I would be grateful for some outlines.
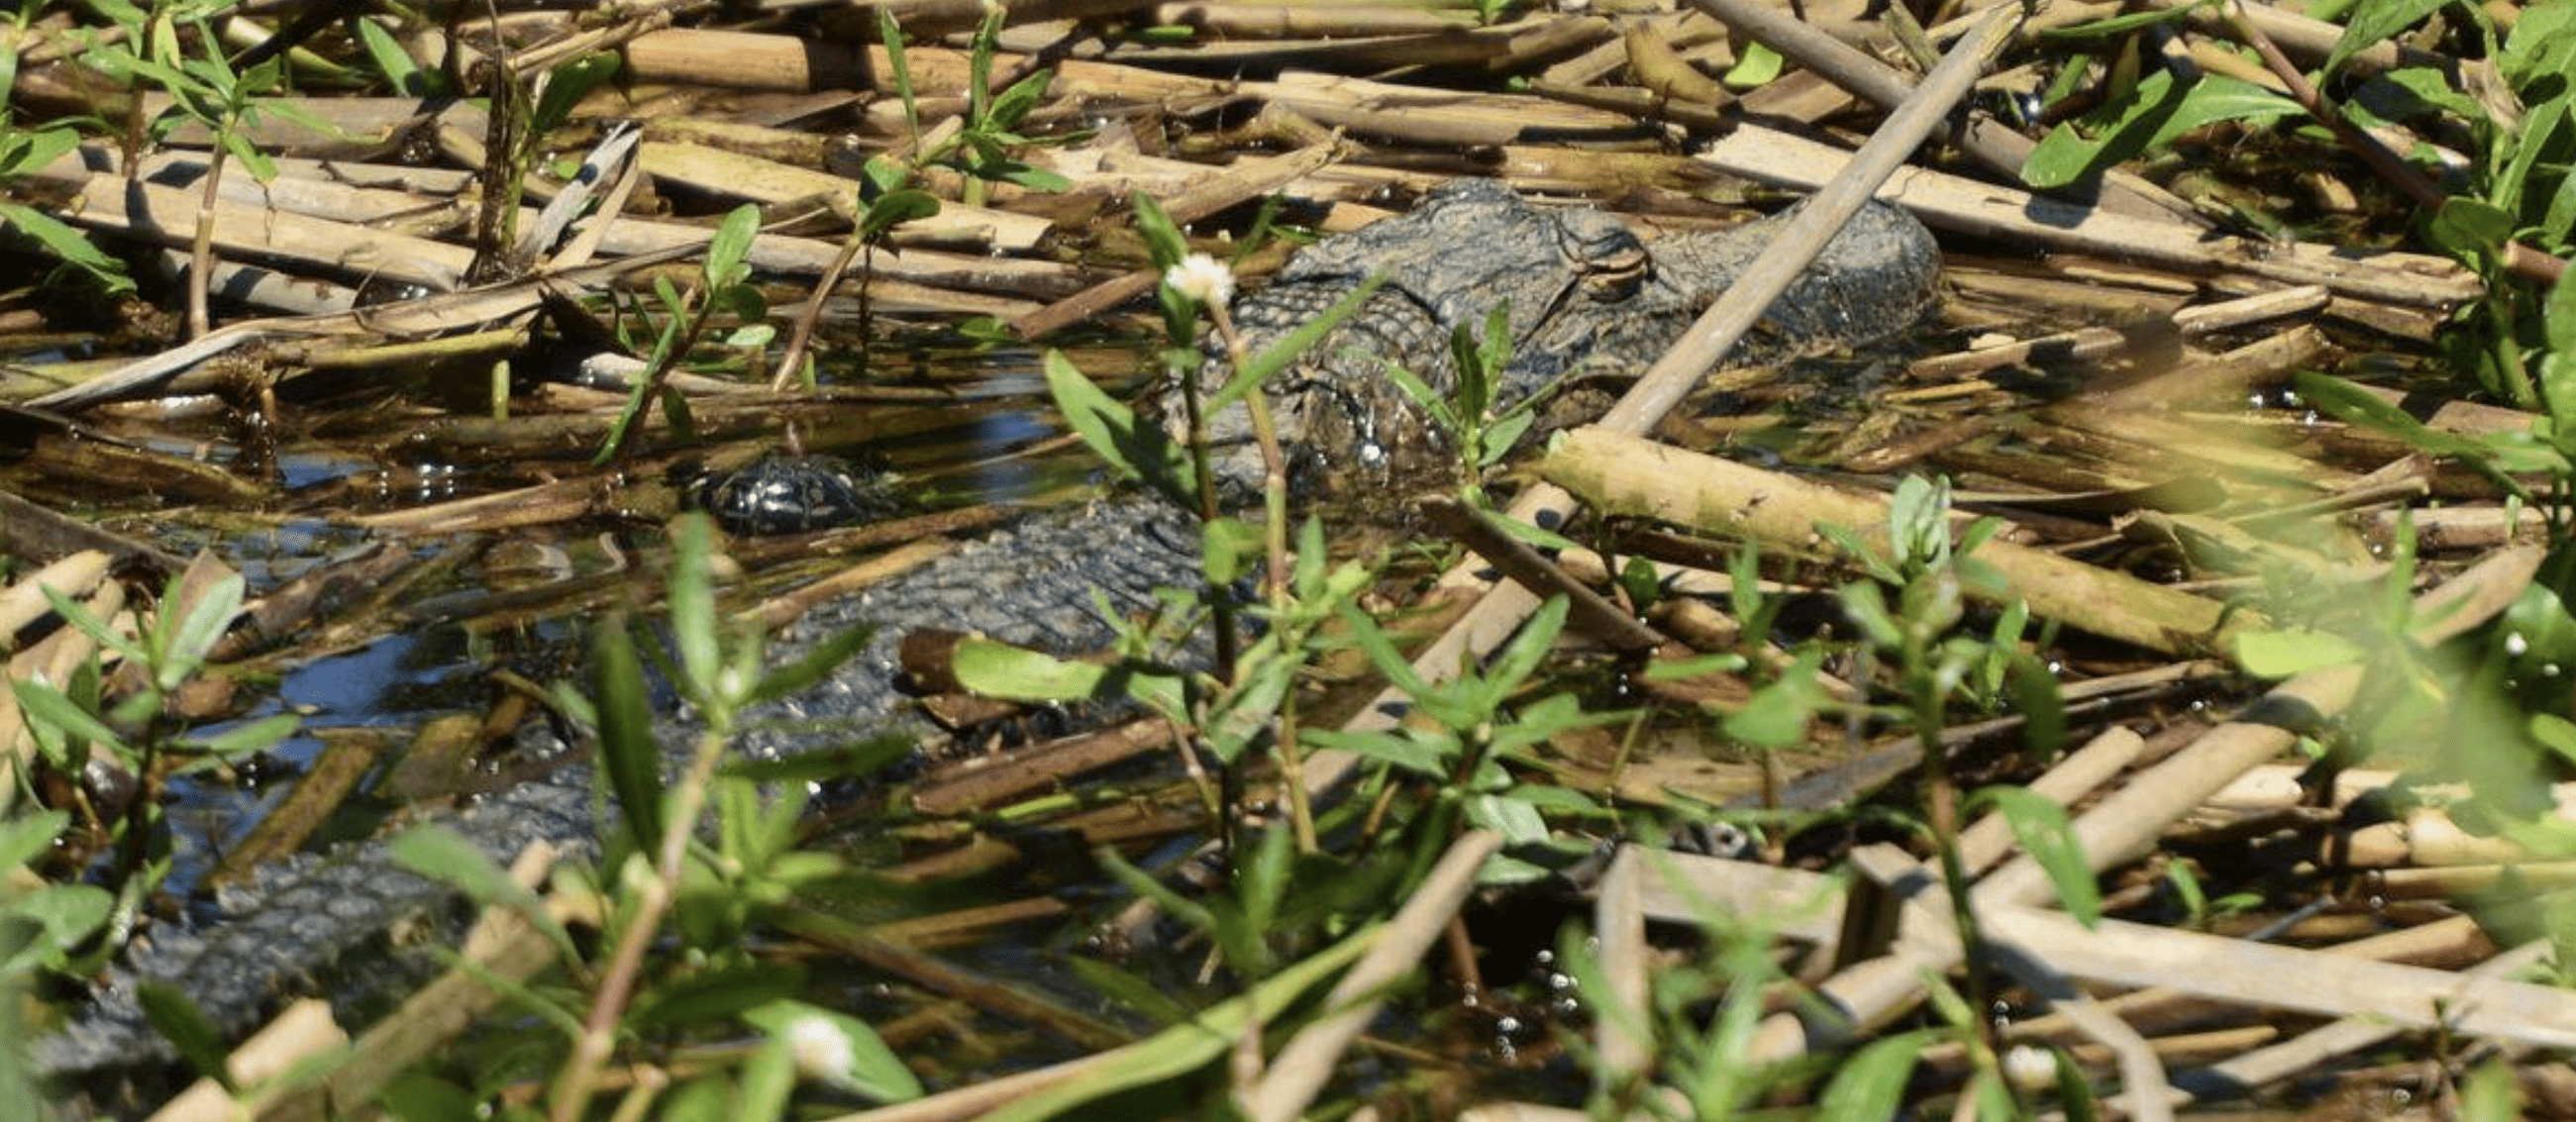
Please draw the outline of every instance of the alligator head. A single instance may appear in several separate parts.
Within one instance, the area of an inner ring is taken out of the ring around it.
[[[1461,324],[1479,329],[1496,307],[1505,310],[1513,348],[1495,397],[1506,406],[1569,374],[1633,375],[1646,369],[1750,264],[1780,225],[1777,219],[1646,243],[1605,211],[1534,206],[1494,179],[1461,179],[1437,186],[1413,212],[1310,247],[1232,311],[1248,351],[1256,351],[1332,306],[1374,274],[1385,281],[1358,311],[1267,386],[1294,485],[1308,491],[1356,478],[1376,480],[1439,468],[1453,453],[1384,372],[1385,363],[1401,363],[1444,394],[1455,388],[1449,340]],[[1930,303],[1939,263],[1937,247],[1919,224],[1896,208],[1874,204],[1849,226],[1773,308],[1754,354],[1739,348],[1737,361],[1761,361],[1815,346],[1846,346],[1885,337],[1912,325]],[[1240,405],[1208,421],[1216,474],[1230,490],[1256,488],[1261,473],[1249,419]],[[1212,391],[1229,372],[1222,362],[1210,362],[1201,383]],[[1176,393],[1168,395],[1164,413],[1177,436],[1182,416]]]

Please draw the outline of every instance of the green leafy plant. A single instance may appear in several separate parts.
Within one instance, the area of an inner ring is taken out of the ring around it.
[[[2304,112],[2291,100],[2244,80],[2212,75],[2186,81],[2160,69],[2076,121],[2056,125],[2035,148],[2023,168],[2023,180],[2037,188],[2054,188],[2084,180],[2149,151],[2160,150],[2185,135],[2218,123],[2233,121],[2258,122],[2301,116]]]
[[[168,871],[170,856],[162,803],[171,776],[209,770],[275,746],[298,728],[299,717],[285,712],[216,731],[190,729],[176,702],[180,690],[205,670],[209,656],[242,606],[244,579],[229,572],[207,583],[191,584],[186,574],[174,575],[161,595],[160,608],[140,634],[130,634],[49,587],[45,592],[55,611],[100,647],[119,656],[123,665],[111,676],[95,653],[63,684],[32,677],[9,683],[43,760],[60,774],[82,775],[93,757],[136,778],[138,792],[121,815],[108,819],[83,803],[82,824],[107,836],[116,845],[119,925],[122,930]]]
[[[1956,844],[1965,819],[1981,803],[2001,810],[2019,838],[2037,856],[2071,911],[2089,923],[2098,916],[2098,893],[2079,846],[2074,845],[2061,807],[2014,789],[1993,789],[1965,801],[1953,782],[1941,745],[1951,701],[1978,677],[1979,667],[2001,664],[2003,673],[2020,682],[2032,754],[2044,756],[2057,748],[2051,738],[2063,725],[2052,678],[2016,645],[2023,614],[2008,611],[1997,634],[1986,638],[1961,632],[1969,590],[1982,589],[1987,599],[2000,599],[2001,576],[1972,555],[2002,527],[1992,520],[1978,520],[1953,537],[1948,483],[1910,476],[1900,482],[1890,504],[1883,552],[1849,527],[1823,527],[1823,534],[1872,579],[1844,584],[1837,596],[1845,617],[1893,672],[1905,697],[1903,720],[1923,746],[1926,824],[1937,852],[1954,920],[1964,945],[1976,946],[1978,926],[1971,902],[1971,883]],[[1973,966],[1966,985],[1969,1006],[1984,1008],[1985,986]]]
[[[71,824],[71,815],[61,810],[18,813],[0,823],[0,872],[15,872],[0,881],[0,993],[18,990],[38,972],[72,972],[85,957],[77,953],[103,930],[114,910],[115,895],[89,884],[46,884],[29,872]]]
[[[1056,352],[1044,361],[1049,389],[1072,431],[1117,472],[1202,515],[1202,588],[1174,594],[1182,618],[1211,622],[1217,663],[1203,679],[1169,675],[1131,676],[1137,697],[1203,737],[1222,764],[1233,765],[1255,741],[1275,745],[1290,772],[1297,767],[1294,676],[1316,653],[1309,644],[1339,603],[1367,583],[1366,567],[1327,566],[1319,526],[1309,522],[1299,531],[1309,540],[1291,553],[1284,462],[1259,388],[1363,305],[1377,287],[1374,279],[1309,322],[1249,354],[1227,318],[1223,298],[1232,280],[1212,259],[1191,260],[1177,227],[1148,197],[1136,198],[1137,225],[1166,279],[1158,290],[1168,343],[1161,355],[1183,405],[1187,437],[1181,441],[1100,390]],[[1263,493],[1264,519],[1257,525],[1223,513],[1227,499],[1210,461],[1206,418],[1239,402],[1250,412],[1269,469]],[[977,685],[1017,697],[1051,688],[1087,691],[1098,684],[1038,663],[1020,659]],[[1266,634],[1248,651],[1241,645],[1240,607],[1229,588],[1257,571],[1264,573]],[[1213,393],[1202,382],[1207,357],[1197,334],[1203,318],[1215,322],[1233,370]],[[1312,821],[1301,792],[1291,785],[1292,814],[1306,849],[1313,849]],[[1140,631],[1129,639],[1130,656],[1149,657],[1156,640]],[[1274,737],[1262,731],[1272,713],[1284,718],[1285,730]],[[1211,796],[1210,812],[1221,824],[1230,818]]]
[[[671,654],[642,643],[622,618],[604,621],[592,631],[588,691],[560,687],[556,701],[598,732],[601,782],[614,798],[620,822],[592,889],[606,902],[607,946],[591,959],[562,928],[540,918],[579,988],[569,993],[521,989],[520,1003],[560,1033],[549,1106],[554,1118],[584,1118],[604,1067],[621,1048],[644,1042],[676,1043],[746,1027],[763,1034],[760,1045],[726,1063],[703,1065],[668,1092],[675,1102],[731,1103],[729,1117],[783,1118],[798,1080],[884,1102],[919,1096],[920,1084],[862,1020],[793,999],[804,987],[801,967],[764,960],[749,948],[748,933],[844,871],[837,856],[802,846],[798,831],[810,781],[892,761],[901,745],[879,745],[776,765],[727,767],[728,747],[752,707],[811,686],[849,658],[869,637],[865,628],[841,634],[796,661],[768,666],[758,625],[719,615],[713,573],[716,533],[706,516],[690,513],[673,522],[674,557],[669,586]],[[541,917],[531,897],[477,849],[439,828],[426,826],[397,840],[397,858],[479,900],[503,902]],[[647,653],[702,722],[685,765],[667,780],[645,673]],[[447,1090],[470,1102],[466,1088]]]
[[[758,324],[766,318],[768,303],[757,287],[749,283],[750,267],[746,259],[759,228],[759,209],[746,203],[729,214],[711,239],[701,263],[699,283],[685,294],[663,277],[655,277],[654,293],[663,306],[662,326],[626,404],[613,423],[593,463],[603,465],[619,457],[627,447],[634,427],[657,404],[670,424],[685,436],[693,431],[685,396],[667,389],[668,375],[697,346],[719,315],[730,313],[739,323]]]
[[[1079,138],[1078,134],[1039,138],[1019,131],[1044,98],[1052,77],[1051,69],[1036,69],[999,92],[992,90],[993,65],[1008,12],[1002,6],[989,7],[969,46],[968,105],[962,127],[917,157],[922,164],[947,164],[967,176],[962,195],[967,205],[981,205],[989,183],[1002,182],[1041,192],[1062,192],[1072,185],[1065,177],[1019,160],[1012,150],[1032,145],[1066,143]],[[907,113],[915,112],[907,93]]]
[[[1418,374],[1392,362],[1385,363],[1385,374],[1427,418],[1447,436],[1462,465],[1461,496],[1471,505],[1491,511],[1494,505],[1480,484],[1485,473],[1500,464],[1535,422],[1547,392],[1536,393],[1503,407],[1496,397],[1512,353],[1507,307],[1498,306],[1490,312],[1481,335],[1462,325],[1451,338],[1452,365],[1456,381],[1453,394],[1442,395]]]
[[[447,95],[450,84],[445,75],[433,70],[421,69],[380,20],[362,17],[353,21],[356,39],[394,94],[402,96],[428,98]]]
[[[1570,731],[1625,719],[1625,714],[1586,712],[1572,693],[1554,692],[1515,706],[1516,697],[1531,688],[1564,623],[1569,603],[1559,596],[1544,604],[1483,669],[1464,668],[1448,682],[1434,683],[1422,678],[1376,623],[1351,603],[1336,608],[1353,641],[1368,657],[1372,666],[1408,697],[1415,713],[1424,719],[1378,733],[1312,729],[1303,734],[1308,744],[1345,751],[1443,784],[1440,797],[1473,826],[1501,833],[1509,847],[1542,847],[1565,844],[1555,838],[1544,817],[1551,810],[1599,814],[1591,799],[1559,785],[1520,782],[1505,765],[1509,760]],[[1497,857],[1483,871],[1488,882],[1500,883],[1544,876],[1544,868],[1510,857]]]
[[[273,114],[327,135],[335,131],[328,123],[274,96],[285,87],[285,61],[274,57],[237,73],[221,51],[208,22],[232,7],[230,0],[185,0],[157,5],[149,14],[124,0],[94,0],[92,6],[126,32],[123,41],[102,44],[85,56],[88,63],[111,78],[135,87],[146,81],[171,97],[170,107],[144,125],[145,137],[157,144],[183,123],[201,123],[213,136],[192,243],[188,312],[190,334],[203,335],[208,328],[207,292],[210,282],[214,217],[227,158],[237,161],[263,184],[275,179],[275,164],[251,142],[245,130]],[[189,29],[200,49],[192,54],[183,45],[180,32]]]
[[[35,242],[40,249],[111,296],[130,293],[136,289],[122,262],[102,251],[80,231],[37,208],[0,197],[0,228],[13,229]],[[28,130],[0,125],[0,191],[38,171],[77,147],[79,135],[69,127]]]

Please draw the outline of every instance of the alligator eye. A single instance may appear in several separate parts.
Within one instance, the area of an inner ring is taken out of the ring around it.
[[[1579,210],[1564,213],[1559,224],[1560,245],[1568,260],[1583,278],[1585,289],[1596,301],[1624,299],[1634,294],[1651,270],[1651,260],[1643,244],[1625,225],[1604,212]]]

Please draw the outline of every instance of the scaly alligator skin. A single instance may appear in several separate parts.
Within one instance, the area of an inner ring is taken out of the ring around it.
[[[1387,280],[1360,310],[1269,385],[1273,412],[1297,482],[1436,469],[1451,455],[1381,370],[1385,359],[1400,361],[1445,394],[1454,387],[1449,338],[1460,323],[1481,330],[1492,309],[1507,304],[1513,347],[1496,399],[1515,402],[1563,378],[1632,378],[1665,353],[1694,320],[1746,270],[1785,220],[1772,218],[1716,232],[1673,236],[1647,244],[1605,211],[1535,207],[1495,180],[1444,183],[1401,220],[1379,223],[1303,251],[1233,314],[1251,352],[1315,317],[1382,270]],[[1902,210],[1873,202],[1834,239],[1729,357],[1738,366],[1886,339],[1917,323],[1932,302],[1940,255],[1928,231]],[[1220,477],[1239,487],[1256,484],[1260,474],[1248,416],[1240,407],[1209,422]],[[1213,363],[1205,382],[1212,390],[1226,372]]]
[[[1392,356],[1446,388],[1450,331],[1508,300],[1515,351],[1501,390],[1508,401],[1568,373],[1636,372],[1657,357],[1763,247],[1773,223],[1644,243],[1602,211],[1532,207],[1494,181],[1457,181],[1434,191],[1415,212],[1312,247],[1233,311],[1255,348],[1337,300],[1363,277],[1384,268],[1389,280],[1363,310],[1272,388],[1283,437],[1306,478],[1378,472],[1444,453],[1382,376],[1377,360]],[[1065,652],[1100,648],[1112,633],[1093,607],[1096,588],[1122,613],[1151,607],[1151,589],[1198,580],[1193,520],[1140,496],[1035,516],[872,590],[821,608],[780,638],[789,655],[859,621],[880,625],[878,636],[834,678],[767,714],[804,728],[747,735],[744,750],[778,757],[880,731],[929,732],[894,683],[896,644],[906,629],[937,626]],[[158,931],[114,972],[76,1024],[38,1043],[39,1067],[61,1077],[90,1079],[168,1064],[171,1051],[144,1026],[133,997],[140,979],[177,983],[228,1031],[241,1032],[293,992],[381,995],[416,971],[388,963],[386,932],[406,916],[452,912],[456,905],[437,887],[394,869],[379,841],[280,864],[217,902],[225,917],[196,931]],[[1930,303],[1939,260],[1929,235],[1900,211],[1873,206],[1776,305],[1751,361],[1797,349],[1870,342],[1909,327]],[[539,837],[583,851],[594,844],[594,798],[588,768],[574,764],[490,797],[450,821],[499,861]],[[1239,486],[1256,477],[1247,424],[1232,414],[1212,421],[1224,478]],[[689,737],[677,727],[665,741],[678,761]]]

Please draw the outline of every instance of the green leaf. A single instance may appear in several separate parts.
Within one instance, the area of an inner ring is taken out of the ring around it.
[[[600,720],[600,765],[639,849],[657,851],[664,832],[660,756],[653,733],[654,719],[642,667],[631,635],[621,617],[612,616],[599,622],[592,630],[589,665],[592,694]]]
[[[953,668],[958,681],[968,689],[985,696],[1019,701],[1050,702],[1105,699],[1116,696],[1112,684],[1114,666],[1066,659],[1020,647],[978,638],[961,640],[954,653]]]
[[[1479,794],[1466,799],[1464,808],[1469,820],[1482,828],[1492,830],[1502,835],[1507,845],[1516,846],[1545,842],[1551,836],[1544,819],[1535,808],[1524,802],[1496,794]]]
[[[1402,731],[1376,732],[1349,732],[1327,729],[1305,728],[1300,730],[1299,742],[1312,746],[1349,752],[1364,758],[1398,767],[1434,779],[1448,779],[1448,760],[1456,753],[1456,745],[1423,740]],[[1437,735],[1423,732],[1421,736]]]
[[[2506,608],[2495,642],[2502,655],[2513,662],[2522,673],[2551,678],[2557,672],[2551,668],[2576,663],[2576,612],[2572,614],[2566,601],[2544,581],[2526,585]]]
[[[1460,429],[1460,416],[1447,399],[1417,374],[1397,361],[1390,359],[1380,363],[1383,373],[1415,407],[1423,412],[1437,427],[1446,432],[1455,433]]]
[[[1485,676],[1506,693],[1514,690],[1535,671],[1552,650],[1570,609],[1570,599],[1560,594],[1551,598],[1532,613],[1521,629],[1494,658]]]
[[[1164,497],[1189,508],[1194,508],[1199,485],[1187,452],[1158,427],[1141,419],[1134,410],[1110,397],[1076,369],[1059,351],[1049,350],[1043,361],[1044,378],[1056,405],[1074,432],[1123,477],[1140,480]]]
[[[51,849],[56,839],[69,824],[70,814],[57,810],[43,810],[0,821],[0,869],[28,864],[39,855]]]
[[[2539,82],[2576,71],[2576,7],[2564,4],[2524,5],[2497,58],[2501,74],[2514,89],[2529,91]]]
[[[15,951],[0,961],[0,978],[33,970],[71,970],[72,952],[95,936],[109,921],[119,905],[116,895],[92,885],[52,885],[32,892],[0,908],[0,926],[35,925],[37,932],[16,942]]]
[[[767,672],[752,689],[746,699],[749,704],[758,704],[790,696],[822,681],[862,650],[874,637],[878,630],[875,625],[862,623],[848,627],[816,645],[794,661],[776,667]]]
[[[1133,1047],[1115,1050],[1076,1078],[1021,1097],[983,1116],[983,1122],[1033,1122],[1053,1118],[1126,1090],[1172,1080],[1216,1061],[1235,1047],[1249,1025],[1267,1023],[1300,994],[1339,973],[1378,937],[1381,928],[1372,925],[1301,961],[1290,964],[1255,985],[1248,994],[1226,1001]]]
[[[2025,720],[2025,747],[2034,758],[2052,758],[2064,744],[2067,736],[2067,723],[2063,696],[2057,678],[2040,659],[2025,652],[2010,649],[2007,653],[2008,677],[2014,708]]]
[[[165,692],[177,689],[204,661],[240,611],[245,583],[237,573],[218,579],[193,600],[181,605],[165,600],[164,610],[177,609],[180,617],[168,633],[160,658],[154,660],[157,684]]]
[[[46,253],[82,271],[113,295],[135,292],[135,286],[121,262],[101,251],[77,230],[46,214],[16,203],[0,202],[0,225],[16,228],[36,241]]]
[[[1371,276],[1342,299],[1320,314],[1281,337],[1252,357],[1210,398],[1206,408],[1213,415],[1251,392],[1277,372],[1302,356],[1326,335],[1364,305],[1385,280],[1381,272]]]
[[[258,720],[240,724],[215,735],[192,734],[181,742],[213,757],[227,758],[271,749],[294,733],[300,725],[300,715],[293,713],[279,713]]]
[[[713,585],[714,527],[711,517],[693,510],[677,517],[671,524],[674,555],[667,591],[674,643],[679,652],[684,694],[702,705],[717,701],[729,707],[732,699],[721,694],[718,681],[723,665]]]
[[[235,132],[227,132],[221,137],[224,148],[258,182],[264,184],[274,181],[277,173],[274,162],[256,146],[248,136]]]
[[[578,57],[557,66],[549,72],[545,87],[529,117],[523,141],[533,148],[545,142],[547,135],[568,121],[572,110],[590,93],[614,76],[620,65],[619,56],[613,53],[594,53]]]
[[[1377,670],[1388,679],[1390,684],[1417,701],[1432,694],[1433,688],[1413,668],[1410,661],[1399,652],[1373,619],[1353,603],[1342,602],[1334,604],[1335,612],[1349,630],[1353,640]]]
[[[2233,657],[2247,673],[2266,679],[2283,679],[2308,670],[2359,662],[2369,653],[2351,640],[2326,632],[2291,628],[2277,630],[2241,633],[2233,638]]]
[[[2552,287],[2543,308],[2543,330],[2547,345],[2554,351],[2567,355],[2576,355],[2576,278],[2576,269],[2561,274]]]
[[[1839,1067],[1818,1103],[1815,1122],[1883,1122],[1899,1113],[1907,1083],[1921,1052],[1934,1039],[1928,1031],[1915,1031],[1882,1038],[1862,1049]]]
[[[2517,223],[2513,215],[2481,200],[2455,196],[2445,199],[2426,225],[2426,237],[2437,247],[2452,255],[2466,259],[2492,253],[2512,238]]]
[[[1248,750],[1268,737],[1272,723],[1295,684],[1300,667],[1293,658],[1269,657],[1239,668],[1239,680],[1207,716],[1204,732],[1209,750],[1223,763],[1231,765]],[[1169,687],[1177,688],[1179,681],[1169,679]]]
[[[2302,374],[2294,385],[2300,397],[2328,411],[2337,418],[2400,440],[2421,451],[2444,456],[2471,454],[2478,450],[2473,442],[2433,430],[2401,409],[2346,380],[2320,375]]]
[[[71,737],[84,741],[122,757],[135,755],[117,733],[97,717],[60,690],[40,680],[14,679],[9,683],[22,710],[28,719],[48,725]]]
[[[711,291],[739,284],[748,275],[747,256],[759,232],[760,212],[756,205],[746,203],[729,212],[710,239],[703,266],[703,275]]]
[[[1803,742],[1808,729],[1826,698],[1816,679],[1823,655],[1815,648],[1802,648],[1791,666],[1773,680],[1757,689],[1740,710],[1723,718],[1721,728],[1732,741],[1766,751],[1786,750]]]
[[[2396,69],[2373,77],[2355,92],[2353,102],[2384,122],[2406,122],[2447,113],[2472,118],[2483,115],[2484,111],[2475,99],[2452,88],[2448,76],[2440,69],[2428,65]]]
[[[408,1069],[393,1077],[378,1097],[378,1103],[398,1122],[479,1122],[484,1118],[478,1100],[463,1087],[416,1069]]]
[[[1075,955],[1063,960],[1062,965],[1101,999],[1144,1017],[1157,1026],[1168,1026],[1190,1018],[1192,1010],[1171,997],[1158,986],[1140,976],[1088,955]]]
[[[993,100],[990,115],[991,122],[1005,129],[1016,129],[1043,100],[1052,77],[1052,71],[1041,67],[1020,79]]]
[[[386,29],[376,19],[363,17],[356,20],[356,34],[363,48],[379,72],[384,75],[393,93],[401,96],[426,97],[431,91],[428,82],[408,54]]]
[[[2060,905],[2088,930],[2098,926],[2102,909],[2098,884],[2064,807],[2025,788],[2000,786],[1983,789],[1971,798],[1971,805],[1988,804],[2001,813],[2021,847],[2039,863],[2058,895]]]
[[[453,887],[480,906],[507,906],[545,935],[568,964],[581,961],[567,930],[547,911],[542,900],[530,889],[514,880],[506,869],[452,828],[439,823],[414,826],[393,837],[387,851],[396,864],[431,880]]]
[[[1189,251],[1186,240],[1170,217],[1151,196],[1139,192],[1132,197],[1135,229],[1143,237],[1155,267],[1159,270],[1166,270],[1182,261]]]
[[[669,1028],[705,1030],[711,1022],[741,1017],[761,1007],[800,994],[809,983],[807,971],[800,965],[748,962],[711,966],[667,983],[641,996],[624,1024],[634,1030]]]
[[[896,227],[905,223],[934,217],[940,212],[941,204],[939,198],[923,191],[906,189],[888,191],[869,205],[859,224],[859,236],[866,241],[880,241]]]
[[[2462,1083],[2456,1117],[2462,1122],[2514,1122],[2524,1116],[2520,1113],[2522,1098],[2519,1079],[2510,1063],[2502,1057],[2494,1057],[2474,1068]]]
[[[74,129],[57,128],[37,131],[5,134],[6,147],[0,147],[0,152],[7,152],[10,156],[0,163],[0,179],[39,172],[78,147],[80,137]]]
[[[1250,574],[1264,560],[1266,539],[1261,527],[1238,518],[1221,517],[1202,524],[1201,576],[1211,586],[1225,586]]]
[[[1748,40],[1735,63],[1720,80],[1731,89],[1744,90],[1764,85],[1776,79],[1785,66],[1785,60],[1776,52],[1758,42]]]
[[[740,1090],[733,1085],[727,1069],[719,1069],[681,1084],[664,1098],[658,1116],[661,1122],[738,1122]]]
[[[2331,77],[2355,54],[2395,37],[2403,30],[2422,21],[2447,4],[2449,0],[2363,0],[2354,10],[2343,32],[2331,50],[2321,72]]]
[[[2188,132],[2224,121],[2274,119],[2304,113],[2295,102],[2251,83],[2213,75],[2180,85],[2170,72],[2160,71],[2140,81],[2128,96],[2106,104],[2076,122],[2059,123],[2034,148],[2022,172],[2026,184],[2043,189],[2064,186],[2089,177],[2140,154],[2167,145]]]
[[[749,1058],[739,1069],[732,1118],[737,1122],[777,1122],[785,1116],[788,1101],[794,1089],[798,1066],[793,1042],[782,1033],[771,1036],[754,1048]]]
[[[185,991],[165,981],[145,980],[138,986],[137,999],[148,1024],[172,1046],[200,1077],[216,1081],[229,1090],[236,1088],[225,1063],[228,1049],[222,1032]]]
[[[879,7],[877,11],[880,40],[888,52],[890,77],[901,102],[909,134],[916,140],[922,136],[915,90],[908,67],[904,34],[890,7]]]

